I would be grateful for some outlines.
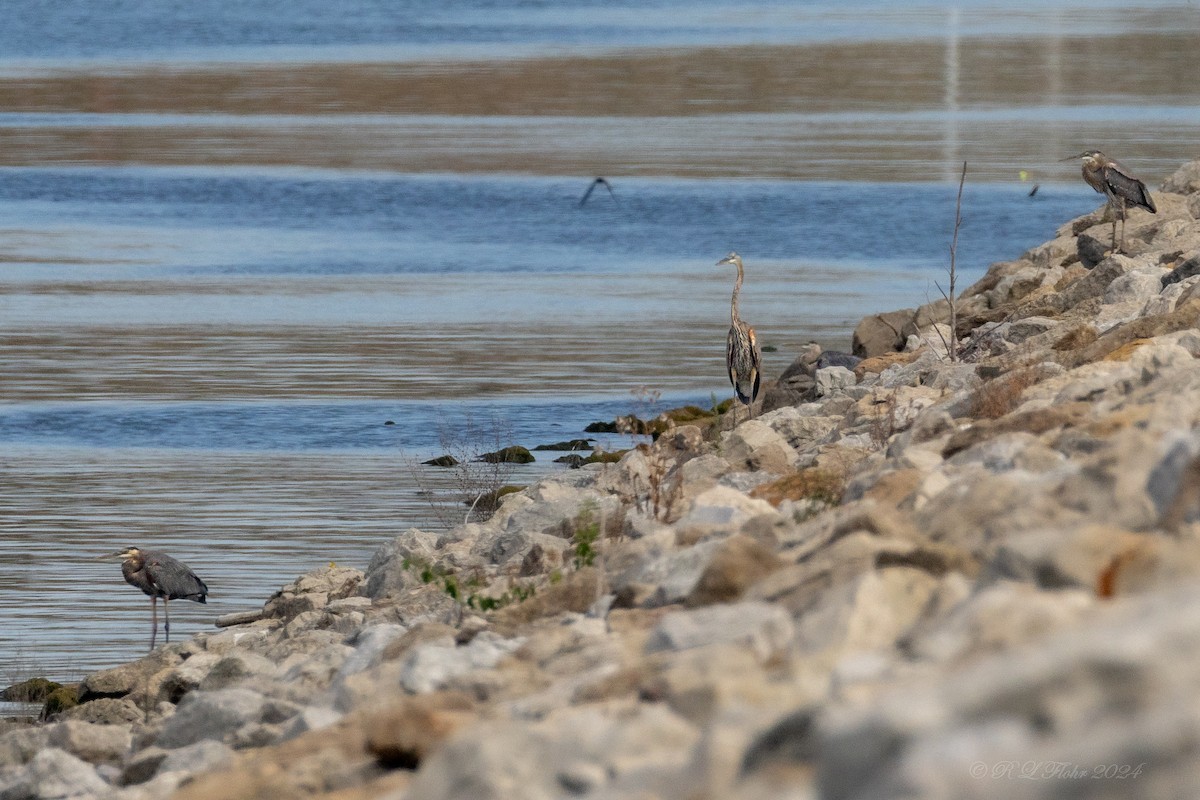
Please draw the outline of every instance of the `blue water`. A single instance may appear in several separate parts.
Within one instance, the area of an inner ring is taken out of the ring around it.
[[[446,434],[475,427],[503,432],[506,442],[522,443],[530,449],[570,439],[586,438],[608,450],[630,447],[631,438],[615,434],[583,432],[589,424],[635,412],[644,417],[687,404],[712,407],[712,396],[695,393],[668,396],[643,404],[628,396],[600,400],[554,401],[443,401],[434,406],[420,401],[357,403],[351,402],[304,402],[268,403],[213,402],[135,403],[108,402],[12,404],[0,407],[0,442],[20,446],[106,448],[199,449],[216,452],[304,452],[372,450],[386,453],[441,454]],[[562,453],[549,451],[537,455],[550,461]]]
[[[567,49],[630,47],[669,47],[928,37],[953,24],[963,35],[999,36],[1023,34],[1064,26],[1077,35],[1103,36],[1131,19],[1129,4],[1115,0],[1083,3],[1070,0],[1006,3],[989,0],[910,4],[884,0],[859,0],[851,4],[826,2],[767,3],[726,0],[656,0],[652,2],[573,0],[552,3],[485,0],[357,0],[334,4],[318,0],[215,0],[147,3],[136,0],[14,0],[6,5],[5,24],[0,27],[0,63],[97,59],[111,61],[382,59],[468,55],[493,58]],[[1193,5],[1170,1],[1137,3],[1139,28],[1155,31],[1185,30],[1198,13]]]
[[[872,263],[903,269],[928,268],[945,259],[953,228],[956,186],[933,184],[614,178],[616,200],[599,191],[582,208],[577,204],[589,180],[553,178],[425,176],[286,170],[133,168],[0,169],[0,225],[69,234],[74,230],[118,229],[142,242],[161,245],[130,266],[71,268],[78,279],[122,275],[294,275],[502,273],[627,274],[663,265],[704,264],[733,248],[758,259]],[[990,262],[1046,240],[1063,221],[1094,208],[1098,200],[1084,184],[1046,186],[1029,198],[1028,185],[966,185],[958,256],[960,269],[978,275]],[[64,257],[86,257],[94,245],[82,237]],[[30,277],[62,275],[68,270],[40,264]]]

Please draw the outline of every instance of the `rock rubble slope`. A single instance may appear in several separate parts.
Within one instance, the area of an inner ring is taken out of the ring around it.
[[[767,413],[724,430],[678,425],[617,462],[564,472],[505,499],[492,519],[441,533],[410,529],[380,548],[365,571],[331,567],[300,577],[245,621],[83,680],[79,705],[47,724],[0,734],[0,797],[361,798],[932,798],[1186,797],[1200,794],[1200,234],[1200,161],[1183,167],[1155,195],[1160,214],[1130,213],[1124,254],[1105,254],[1109,226],[1095,213],[1064,225],[1053,240],[991,270],[958,301],[958,331],[950,331],[945,303],[864,319],[853,346],[862,359],[801,357],[770,392]],[[963,361],[946,358],[952,339],[961,341]]]

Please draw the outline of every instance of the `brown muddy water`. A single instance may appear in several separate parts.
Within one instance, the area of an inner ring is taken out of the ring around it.
[[[1178,4],[964,3],[949,8],[870,2],[784,6],[729,2],[618,4],[372,3],[297,2],[282,16],[259,1],[178,8],[173,19],[146,8],[74,1],[31,5],[0,33],[0,545],[0,682],[42,674],[66,679],[140,655],[149,638],[149,602],[94,556],[132,544],[166,550],[190,564],[211,587],[210,605],[173,604],[175,636],[208,629],[218,614],[255,607],[296,574],[333,562],[364,567],[377,545],[409,526],[442,527],[461,517],[448,476],[415,463],[440,452],[575,439],[589,421],[647,408],[638,398],[661,392],[661,405],[724,399],[723,350],[732,275],[714,263],[735,248],[748,263],[742,310],[768,348],[768,372],[780,372],[808,340],[843,348],[861,315],[935,299],[945,281],[958,168],[969,162],[958,263],[967,280],[1053,235],[1055,227],[1099,203],[1064,156],[1098,146],[1155,183],[1197,152],[1200,68],[1194,54],[1200,11]],[[540,457],[506,477],[521,484],[560,466]],[[578,202],[593,176],[603,174],[615,188]]]

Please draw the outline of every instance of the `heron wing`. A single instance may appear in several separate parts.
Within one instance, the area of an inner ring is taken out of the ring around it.
[[[731,326],[729,330],[727,338],[726,361],[729,378],[736,392],[738,388],[738,380],[735,355],[737,348],[738,331],[735,326]]]
[[[148,577],[161,596],[171,599],[187,599],[205,603],[208,590],[206,585],[184,563],[164,554],[146,554],[146,563],[145,570]]]
[[[597,183],[595,180],[589,186],[578,203],[579,207],[583,207],[594,190]]]
[[[727,340],[727,366],[731,382],[740,401],[745,404],[751,403],[757,396],[760,384],[759,367],[761,356],[753,330],[739,320],[730,328]]]
[[[1115,197],[1124,199],[1128,203],[1136,207],[1141,207],[1155,214],[1157,210],[1143,182],[1134,176],[1118,162],[1112,161],[1104,169],[1104,179],[1110,190]]]
[[[761,360],[762,362],[761,350],[757,339],[755,330],[752,327],[748,329],[748,336],[751,346],[751,360],[752,382],[751,401],[757,398],[760,392],[761,372]]]

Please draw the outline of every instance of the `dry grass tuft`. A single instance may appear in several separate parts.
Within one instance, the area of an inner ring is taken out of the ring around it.
[[[972,394],[970,404],[970,415],[977,419],[998,419],[1012,412],[1020,403],[1020,399],[1025,390],[1036,384],[1039,379],[1039,371],[1029,368],[1022,368],[998,377],[984,384]]]
[[[1098,335],[1091,325],[1080,325],[1070,330],[1061,338],[1053,344],[1052,349],[1059,352],[1069,352],[1077,350],[1091,344],[1097,340]]]
[[[752,497],[765,500],[775,507],[788,498],[794,501],[809,500],[821,502],[831,506],[838,504],[844,492],[846,479],[844,475],[824,468],[812,467],[757,487],[750,493]]]

